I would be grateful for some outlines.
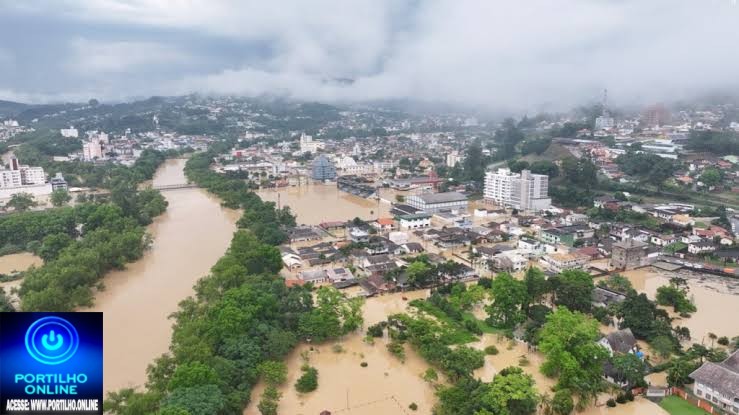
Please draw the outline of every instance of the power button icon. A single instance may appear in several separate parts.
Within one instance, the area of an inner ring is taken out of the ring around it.
[[[70,359],[76,352],[79,346],[79,336],[75,327],[68,321],[60,317],[54,316],[47,316],[39,319],[33,322],[26,331],[25,340],[25,345],[29,355],[39,362],[48,365],[55,365],[60,364]]]

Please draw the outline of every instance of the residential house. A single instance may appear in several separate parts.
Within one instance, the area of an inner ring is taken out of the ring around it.
[[[573,225],[563,227],[546,229],[541,231],[541,239],[545,242],[552,245],[561,244],[569,246],[573,246],[575,242],[580,239],[591,238],[594,236],[594,230],[586,225]]]
[[[700,367],[689,375],[694,381],[693,388],[693,393],[698,397],[710,402],[714,405],[729,413],[739,414],[739,349],[722,362],[716,363],[707,361]]]
[[[637,342],[630,328],[626,328],[612,332],[603,337],[598,343],[609,351],[612,356],[615,354],[636,353],[638,350]]]
[[[428,228],[431,224],[431,215],[426,213],[418,213],[414,214],[410,214],[398,215],[394,217],[399,223],[400,229],[409,229]]]
[[[325,271],[328,279],[333,283],[344,281],[348,281],[354,279],[354,276],[349,268],[341,267],[339,268],[330,268]]]
[[[318,284],[330,281],[329,280],[326,271],[321,269],[316,270],[303,270],[298,273],[298,278],[305,283],[311,283]]]
[[[613,304],[621,303],[626,299],[626,295],[606,288],[596,286],[593,291],[592,300],[592,304],[597,307],[607,307]]]
[[[575,269],[580,269],[589,261],[589,257],[584,255],[573,253],[554,253],[543,256],[540,260],[549,268],[558,273],[566,270]]]
[[[716,251],[716,245],[710,240],[703,240],[688,244],[688,252],[694,255],[698,255],[699,254],[712,252]]]

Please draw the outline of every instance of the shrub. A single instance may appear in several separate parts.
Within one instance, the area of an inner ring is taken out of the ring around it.
[[[631,390],[628,390],[625,394],[626,399],[629,401],[634,401],[635,398]]]
[[[615,400],[613,399],[608,399],[606,403],[607,406],[613,408],[611,407],[615,407],[617,405]]]
[[[438,375],[434,368],[428,368],[424,373],[423,378],[425,381],[430,382],[437,381],[438,379]]]
[[[500,352],[499,351],[495,345],[489,345],[491,346],[487,346],[484,350],[486,355],[496,355]]]
[[[727,346],[729,345],[729,341],[728,337],[724,336],[720,337],[719,337],[717,341],[718,344],[723,346]]]
[[[412,411],[416,411],[418,408],[418,407],[416,403],[412,403],[409,405],[409,409],[414,410]]]
[[[315,368],[305,365],[300,369],[305,373],[296,381],[295,386],[296,390],[301,393],[307,393],[316,390],[318,385],[317,380],[318,372]]]
[[[616,398],[616,402],[619,404],[623,404],[626,403],[627,399],[625,395],[623,394],[619,394]]]
[[[391,353],[397,357],[402,361],[406,360],[405,359],[405,351],[403,343],[402,343],[395,341],[393,341],[387,344],[387,348]]]
[[[383,336],[384,326],[383,322],[377,324],[369,326],[367,330],[367,335],[373,337],[381,337]]]
[[[361,362],[360,365],[362,367],[367,367],[368,365],[368,363],[366,362]]]

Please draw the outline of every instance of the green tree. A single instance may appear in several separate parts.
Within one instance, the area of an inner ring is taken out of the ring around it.
[[[482,403],[494,414],[524,415],[535,414],[539,399],[532,376],[524,373],[522,369],[517,367],[509,367],[502,370],[493,380],[492,385],[487,393],[482,396]]]
[[[554,414],[559,415],[567,415],[571,414],[574,409],[574,404],[571,391],[567,389],[558,389],[555,393],[552,399],[551,407]]]
[[[405,271],[408,277],[408,283],[414,286],[418,287],[422,287],[428,284],[429,280],[431,276],[431,267],[427,263],[420,261],[414,261],[407,267]]]
[[[493,297],[493,302],[485,308],[489,315],[488,320],[489,324],[497,327],[508,328],[512,328],[523,321],[525,317],[523,310],[524,304],[528,304],[528,294],[524,282],[514,279],[509,273],[499,273],[493,280],[491,290]]]
[[[178,366],[173,375],[168,386],[171,391],[179,388],[187,388],[201,385],[216,384],[219,382],[219,378],[214,369],[202,363],[196,362],[188,363]]]
[[[596,342],[600,336],[598,323],[593,319],[579,312],[573,312],[561,306],[547,316],[547,321],[541,329],[539,346],[546,358],[540,369],[546,376],[558,376],[558,388],[569,389],[580,397],[580,401],[587,401],[595,397],[602,388],[602,376],[603,364],[608,357],[608,352]]]
[[[707,187],[712,187],[720,183],[722,179],[722,174],[718,169],[714,168],[708,168],[699,176],[699,180]]]
[[[295,384],[295,388],[298,392],[302,393],[306,393],[311,392],[317,389],[318,385],[318,371],[314,368],[306,365],[301,368],[303,375],[299,378]]]
[[[573,311],[589,312],[591,308],[592,294],[594,287],[592,277],[587,273],[581,270],[566,270],[561,273],[556,280],[555,287],[555,301],[557,305],[564,306]]]
[[[646,367],[643,361],[632,353],[622,353],[624,354],[619,354],[613,357],[612,361],[615,369],[628,384],[628,385],[633,386],[637,385],[643,382],[644,375],[646,374]]]
[[[545,274],[539,269],[535,267],[530,267],[526,272],[524,278],[524,284],[525,284],[528,296],[528,304],[535,304],[540,302],[542,298],[549,290],[549,285],[547,282]]]
[[[276,361],[266,361],[261,363],[258,367],[259,372],[267,384],[270,385],[277,386],[282,384],[286,381],[287,377],[287,368],[284,362]]]
[[[52,205],[56,207],[60,207],[66,204],[71,201],[71,197],[67,191],[68,190],[61,189],[57,190],[54,190],[51,195],[51,201]]]
[[[19,212],[23,212],[28,210],[38,205],[33,195],[29,193],[17,193],[12,195],[10,200],[6,203],[6,207],[12,208],[15,211]]]

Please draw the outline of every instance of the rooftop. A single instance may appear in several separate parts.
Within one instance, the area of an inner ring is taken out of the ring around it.
[[[420,199],[427,204],[445,203],[454,202],[467,201],[467,196],[464,195],[458,192],[446,192],[444,193],[428,193],[415,196]]]

